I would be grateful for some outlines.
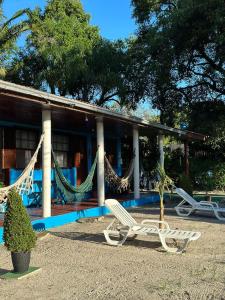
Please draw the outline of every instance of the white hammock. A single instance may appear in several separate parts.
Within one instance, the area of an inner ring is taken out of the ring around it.
[[[134,165],[134,161],[133,157],[128,168],[126,172],[122,178],[117,175],[106,156],[105,157],[105,178],[111,188],[116,191],[120,193],[121,193],[124,191],[128,190],[128,189],[130,185],[130,181],[133,173]]]
[[[34,167],[37,160],[38,153],[42,144],[44,136],[44,134],[42,134],[40,138],[40,140],[36,150],[31,159],[29,163],[22,173],[16,181],[16,182],[6,187],[0,188],[0,203],[6,203],[7,201],[7,196],[9,192],[11,189],[15,189],[20,195],[27,194],[29,194],[32,190],[33,192],[33,179]]]

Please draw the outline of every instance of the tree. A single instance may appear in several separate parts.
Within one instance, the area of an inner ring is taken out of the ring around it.
[[[96,104],[102,106],[106,106],[113,101],[122,106],[127,106],[135,108],[136,104],[142,97],[142,90],[138,88],[136,72],[140,72],[136,67],[136,61],[133,59],[134,55],[132,46],[134,42],[134,39],[120,40],[114,42],[101,38],[98,31],[98,28],[89,24],[90,17],[85,13],[79,0],[50,0],[44,11],[37,9],[33,12],[30,20],[31,24],[31,33],[28,37],[26,46],[17,55],[13,61],[9,69],[7,79],[11,81],[40,89],[50,89],[52,93],[58,93],[63,96],[67,96]]]
[[[208,155],[217,160],[223,160],[225,156],[225,117],[224,119],[225,111],[225,106],[224,101],[218,100],[211,102],[207,101],[203,101],[191,104],[189,109],[188,118],[188,129],[193,131],[198,127],[198,132],[207,135],[208,137],[204,145],[200,145],[192,142],[192,147],[196,150],[200,149],[206,151]]]
[[[182,107],[183,103],[189,103],[198,100],[212,100],[219,99],[224,100],[225,92],[224,88],[225,78],[225,33],[224,20],[225,8],[223,0],[200,0],[196,1],[184,0],[142,0],[133,0],[134,10],[134,15],[139,25],[137,46],[140,50],[138,54],[142,56],[142,65],[146,70],[148,84],[145,93],[152,99],[153,103],[162,113],[162,122],[168,123],[168,116],[173,114],[174,111],[179,111]]]
[[[4,78],[6,74],[6,63],[15,47],[14,46],[16,39],[18,38],[21,33],[29,29],[29,24],[28,20],[18,21],[18,24],[14,22],[19,19],[21,16],[26,15],[30,17],[31,13],[29,9],[20,10],[13,15],[10,19],[6,20],[5,19],[4,17],[2,8],[3,0],[0,0],[0,78]]]
[[[89,25],[90,16],[84,12],[83,8],[79,0],[49,0],[44,12],[37,8],[33,13],[31,21],[32,25],[31,35],[28,38],[28,47],[35,50],[37,57],[41,58],[44,67],[41,71],[40,77],[45,81],[50,88],[52,93],[58,92],[62,95],[66,95],[68,93],[66,84],[65,83],[73,77],[77,78],[86,68],[85,58],[88,53],[91,53],[93,47],[99,39],[98,27]]]

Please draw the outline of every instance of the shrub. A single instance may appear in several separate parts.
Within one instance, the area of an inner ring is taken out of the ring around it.
[[[225,191],[225,163],[218,160],[213,161],[213,160],[206,159],[202,159],[198,158],[199,159],[192,159],[191,162],[191,168],[190,172],[192,176],[195,186],[196,189],[204,190],[209,191],[217,189],[223,191]]]
[[[218,189],[224,191],[225,191],[225,163],[223,162],[218,164],[217,164],[213,170],[214,187],[214,189]]]
[[[22,200],[19,194],[14,190],[9,193],[8,198],[7,207],[4,219],[4,239],[5,245],[9,251],[14,252],[26,252],[31,250],[35,246],[36,238],[35,232],[33,230],[28,213],[23,205]]]
[[[183,188],[188,194],[192,195],[193,193],[193,187],[192,182],[189,176],[185,175],[186,174],[181,174],[179,178],[179,187]]]

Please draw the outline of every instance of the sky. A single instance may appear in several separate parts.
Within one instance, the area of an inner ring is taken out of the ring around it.
[[[132,16],[131,0],[81,0],[85,11],[91,15],[91,24],[96,25],[99,27],[102,36],[108,39],[112,40],[129,37],[130,35],[134,34],[136,28],[135,21]],[[37,6],[43,8],[46,4],[47,0],[22,0],[18,1],[12,0],[5,0],[3,6],[4,14],[7,18],[11,16],[20,9],[29,8],[33,9]],[[22,42],[20,39],[20,45]]]

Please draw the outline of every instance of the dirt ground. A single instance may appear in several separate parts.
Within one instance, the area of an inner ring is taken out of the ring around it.
[[[225,299],[225,224],[217,221],[213,218],[196,216],[186,219],[177,217],[172,208],[167,208],[166,213],[166,219],[172,228],[200,231],[202,235],[199,240],[192,242],[189,246],[186,253],[180,255],[165,253],[156,237],[139,237],[135,240],[126,242],[122,247],[114,247],[106,245],[102,232],[113,219],[109,216],[100,221],[88,220],[74,223],[51,230],[50,234],[43,239],[38,241],[37,245],[32,254],[31,266],[38,266],[42,268],[40,272],[22,280],[10,281],[0,280],[0,300],[34,299],[73,299],[148,299],[152,300],[159,299],[184,300],[193,299],[211,300],[218,299]],[[156,205],[129,209],[137,221],[147,218],[158,219],[159,210]],[[0,273],[12,269],[10,255],[3,246],[0,246]]]

